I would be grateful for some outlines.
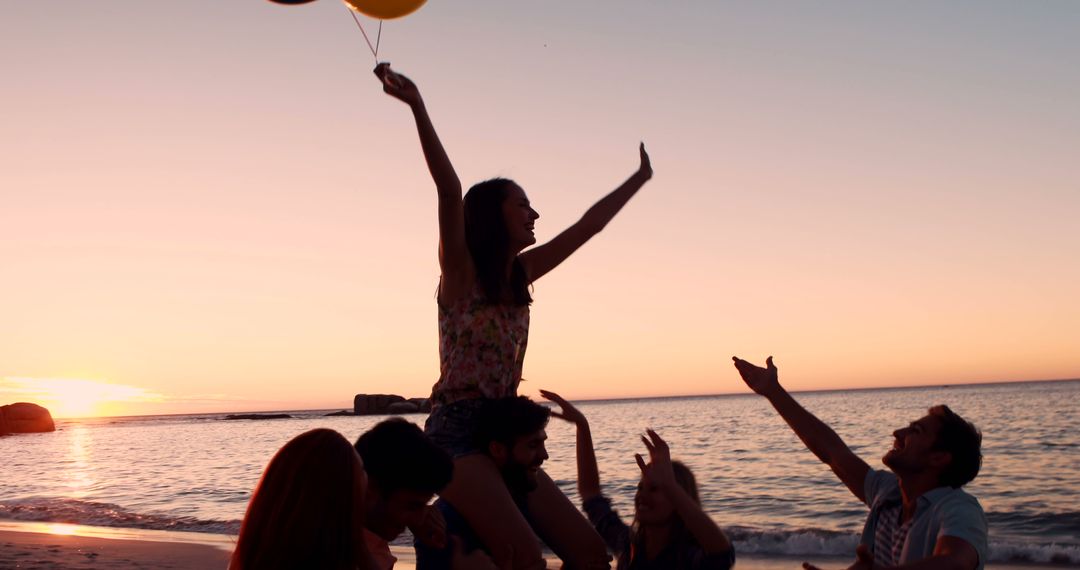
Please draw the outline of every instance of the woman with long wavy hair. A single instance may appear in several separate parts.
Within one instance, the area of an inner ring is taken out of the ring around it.
[[[292,439],[277,452],[268,465],[250,500],[229,566],[230,570],[284,570],[300,568],[314,568],[334,570],[369,570],[372,566],[365,547],[363,532],[364,496],[367,480],[361,460],[352,444],[337,432],[329,429],[314,429]]]
[[[462,514],[498,560],[512,552],[514,570],[532,570],[545,567],[534,530],[571,569],[606,568],[608,557],[601,539],[546,473],[539,473],[540,486],[529,494],[523,510],[516,506],[492,460],[477,450],[473,436],[479,411],[486,400],[516,396],[528,339],[529,325],[530,285],[556,267],[605,226],[652,176],[652,168],[643,144],[639,149],[640,166],[632,176],[586,211],[581,219],[545,244],[535,247],[534,225],[539,216],[521,187],[509,179],[497,178],[476,184],[462,198],[462,185],[436,133],[419,90],[411,80],[391,70],[388,63],[375,67],[385,92],[410,106],[426,161],[438,194],[440,284],[437,292],[440,348],[440,378],[432,390],[433,410],[424,431],[455,458],[454,478],[441,495]]]

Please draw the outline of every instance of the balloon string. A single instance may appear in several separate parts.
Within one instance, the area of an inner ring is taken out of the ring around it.
[[[378,54],[381,38],[381,33],[383,20],[379,19],[379,24],[376,43],[375,46],[375,53],[376,61],[378,58]]]
[[[377,53],[377,49],[373,46],[368,37],[361,24],[354,11],[348,8],[347,9],[354,20],[354,21],[362,33],[365,40],[377,63],[378,63]],[[381,20],[380,22],[380,36],[381,34]]]

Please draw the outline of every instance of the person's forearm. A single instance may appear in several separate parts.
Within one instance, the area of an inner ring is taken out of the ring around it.
[[[674,485],[666,493],[684,524],[707,554],[713,554],[730,550],[731,544],[727,536],[704,510],[680,487]]]
[[[421,100],[412,109],[424,156],[429,170],[438,190],[440,198],[461,199],[461,186],[460,181],[435,130],[424,104]]]
[[[576,448],[578,475],[578,489],[582,502],[601,494],[598,470],[589,424],[586,422],[577,424]]]
[[[804,444],[822,461],[827,464],[832,464],[832,454],[837,450],[846,449],[846,445],[843,441],[830,427],[804,408],[783,388],[778,387],[774,392],[767,395],[768,400]]]
[[[639,170],[618,187],[588,209],[581,219],[582,225],[592,234],[600,232],[642,187],[649,179],[648,175]]]

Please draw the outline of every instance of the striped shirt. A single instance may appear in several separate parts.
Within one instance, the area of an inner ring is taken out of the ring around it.
[[[975,570],[983,570],[988,556],[988,526],[984,511],[976,499],[962,490],[949,487],[940,487],[924,493],[916,500],[915,511],[907,522],[901,524],[902,498],[897,478],[892,472],[870,469],[864,482],[865,503],[871,508],[861,539],[862,544],[872,549],[875,563],[890,566],[909,564],[931,557],[939,539],[946,536],[960,539],[971,545],[977,551],[979,559]]]
[[[902,548],[911,526],[911,518],[906,522],[902,522],[903,509],[902,504],[894,504],[882,508],[879,514],[875,531],[873,552],[875,565],[888,566],[899,566]]]

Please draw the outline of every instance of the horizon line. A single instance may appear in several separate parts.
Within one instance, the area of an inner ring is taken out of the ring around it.
[[[922,388],[944,388],[990,386],[1010,384],[1076,382],[1079,378],[1059,378],[1051,379],[1003,380],[970,382],[966,383],[947,383],[919,384],[899,386],[881,386],[846,388],[831,388],[800,390],[788,390],[792,394],[810,394],[855,391],[880,391]],[[188,416],[201,415],[218,415],[238,413],[249,413],[253,414],[295,412],[316,412],[349,409],[341,406],[328,408],[286,408],[258,410],[201,411],[160,414],[140,414],[105,416],[59,417],[54,419],[63,420],[121,419],[128,418]],[[593,403],[627,401],[649,399],[685,399],[732,396],[753,396],[755,392],[748,391],[697,394],[651,395],[578,399],[574,402]]]

